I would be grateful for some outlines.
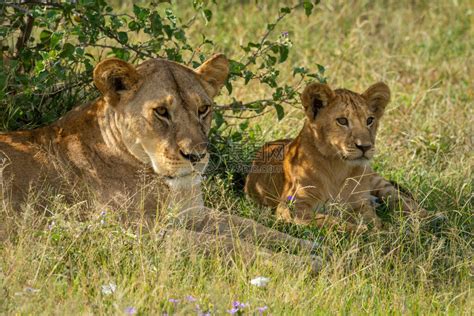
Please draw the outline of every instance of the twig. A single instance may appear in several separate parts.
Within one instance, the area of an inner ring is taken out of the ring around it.
[[[27,17],[26,24],[22,27],[22,31],[20,36],[17,41],[16,46],[16,57],[18,58],[25,45],[28,41],[31,35],[33,27],[34,22],[34,18],[31,15],[27,14]]]
[[[303,3],[301,2],[290,8],[290,12],[279,13],[279,15],[274,24],[272,28],[267,30],[265,34],[263,36],[260,42],[259,48],[255,51],[244,66],[244,68],[245,68],[251,64],[253,59],[255,59],[261,52],[262,54],[262,48],[265,41],[268,37],[275,29],[277,24],[285,17],[295,9],[303,5]]]
[[[61,4],[48,1],[44,2],[42,1],[38,1],[30,0],[32,1],[24,0],[17,4],[24,5],[35,5],[48,6],[57,8],[64,9],[64,6]],[[12,7],[16,5],[15,3],[5,3],[5,5],[9,6],[13,6]]]
[[[254,115],[242,117],[243,116],[231,115],[223,115],[223,117],[228,118],[245,119],[252,119],[258,117],[259,117],[266,114],[270,112],[272,110],[268,109],[270,110],[261,111],[263,112]]]
[[[216,110],[222,111],[235,110],[242,110],[240,111],[250,110],[249,106],[255,104],[259,103],[263,103],[265,105],[270,103],[274,103],[276,102],[272,99],[260,99],[262,100],[257,100],[246,103],[243,103],[238,101],[225,105],[215,106]]]
[[[114,39],[116,41],[120,44],[129,49],[133,51],[138,55],[145,56],[150,58],[154,58],[157,57],[144,51],[141,51],[134,47],[128,44],[121,43],[121,42],[117,35],[112,32],[106,28],[103,28],[105,27],[99,25],[98,27],[104,34],[110,38]]]

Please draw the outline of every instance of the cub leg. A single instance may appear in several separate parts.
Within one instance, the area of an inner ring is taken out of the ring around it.
[[[372,224],[375,229],[378,230],[382,229],[382,222],[381,220],[376,213],[375,209],[372,205],[371,206],[369,200],[367,203],[363,203],[362,205],[357,208],[357,214],[361,216],[364,223],[368,224]]]
[[[313,225],[320,228],[327,227],[332,227],[347,232],[359,232],[367,230],[366,225],[357,225],[344,220],[342,217],[321,213],[325,207],[322,196],[326,195],[321,190],[310,184],[293,184],[287,183],[281,195],[281,201],[277,209],[277,217],[285,221],[303,225]]]
[[[226,236],[230,236],[235,238],[239,238],[247,242],[256,243],[261,243],[263,247],[270,248],[273,246],[279,246],[286,247],[292,250],[298,250],[309,253],[315,250],[317,246],[314,242],[293,237],[289,235],[267,227],[252,220],[233,215],[226,214],[205,208],[196,208],[183,211],[178,217],[179,222],[187,229],[213,235]]]
[[[371,180],[371,188],[372,186],[371,194],[375,196],[388,204],[390,208],[395,210],[400,209],[403,213],[408,214],[416,212],[423,218],[429,215],[427,211],[419,206],[419,204],[408,194],[402,192],[398,189],[391,183],[383,178],[381,175],[375,174]]]
[[[352,209],[352,214],[350,214],[351,218],[353,216],[358,217],[354,220],[360,219],[363,223],[367,224],[371,224],[376,230],[382,229],[382,222],[376,213],[376,209],[377,203],[373,200],[377,197],[371,196],[368,192],[352,193],[346,203],[348,208],[348,209]]]
[[[368,228],[364,225],[357,225],[346,221],[342,218],[327,214],[317,213],[317,209],[323,208],[322,203],[315,203],[312,208],[308,202],[298,201],[298,196],[294,197],[296,201],[290,206],[285,203],[281,202],[277,208],[276,214],[278,218],[288,222],[292,222],[301,225],[313,225],[320,228],[334,227],[336,229],[351,233],[364,231]]]

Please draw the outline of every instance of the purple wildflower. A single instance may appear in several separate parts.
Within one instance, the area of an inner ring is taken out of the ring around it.
[[[131,306],[127,307],[126,307],[124,311],[125,314],[128,315],[135,315],[137,313],[137,309],[135,307]]]
[[[287,200],[291,202],[295,200],[295,197],[291,195],[290,194],[287,198]]]
[[[105,215],[106,217],[106,211],[101,211],[100,216],[104,217]]]
[[[55,227],[55,221],[53,221],[48,225],[48,229],[51,230]]]
[[[248,306],[249,305],[238,301],[234,301],[232,305],[233,307],[238,309],[242,309]]]
[[[284,37],[288,37],[289,36],[289,32],[287,31],[285,31],[280,34]]]
[[[170,298],[168,301],[176,305],[177,304],[180,302],[180,301],[181,300],[177,299]]]
[[[232,315],[236,314],[239,310],[239,308],[235,308],[235,307],[229,310],[227,310],[228,313]]]
[[[258,307],[257,309],[260,315],[264,315],[263,314],[268,308],[268,306],[264,306],[262,307]]]
[[[189,296],[186,296],[186,300],[190,302],[195,302],[196,300],[196,298],[191,295],[187,295]]]

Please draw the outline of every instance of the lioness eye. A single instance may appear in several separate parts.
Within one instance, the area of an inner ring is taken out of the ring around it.
[[[198,113],[199,115],[203,115],[207,113],[210,107],[209,105],[202,105],[202,106],[198,108]]]
[[[343,118],[338,118],[335,120],[339,123],[338,124],[345,126],[349,125],[348,124],[348,120],[347,119],[342,117]]]
[[[167,118],[167,119],[169,118],[169,114],[167,108],[165,107],[158,107],[154,109],[154,112],[157,116]]]
[[[373,125],[372,124],[374,120],[374,117],[369,117],[367,120],[367,126]]]

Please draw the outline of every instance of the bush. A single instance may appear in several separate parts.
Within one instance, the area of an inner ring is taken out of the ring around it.
[[[4,21],[0,27],[2,66],[0,70],[0,120],[2,128],[11,130],[36,127],[55,120],[76,104],[96,96],[91,82],[93,66],[103,57],[104,51],[108,57],[115,57],[135,63],[148,58],[165,58],[196,67],[213,53],[213,40],[204,36],[196,43],[190,44],[187,34],[194,23],[211,23],[215,4],[197,0],[193,1],[194,15],[185,22],[175,14],[172,6],[166,1],[158,1],[148,6],[134,5],[131,13],[118,13],[105,0],[81,0],[68,3],[54,3],[43,1],[23,1],[19,4],[9,3],[0,4],[0,13]],[[247,43],[241,47],[243,55],[239,60],[231,60],[231,74],[225,86],[231,95],[234,84],[259,84],[271,87],[274,94],[265,99],[243,103],[233,98],[231,104],[216,106],[213,134],[221,136],[228,125],[222,112],[230,111],[236,114],[246,111],[261,113],[267,107],[272,106],[280,119],[285,115],[282,104],[298,102],[298,87],[279,83],[278,65],[286,62],[292,45],[287,33],[275,34],[275,26],[294,10],[303,9],[310,15],[314,6],[310,1],[302,1],[291,7],[281,7],[274,23],[269,23],[260,41]],[[324,67],[320,65],[316,74],[303,67],[294,67],[294,76],[301,76],[301,81],[316,78],[323,81]],[[249,126],[244,122],[231,136],[237,142],[240,138],[240,132]]]

